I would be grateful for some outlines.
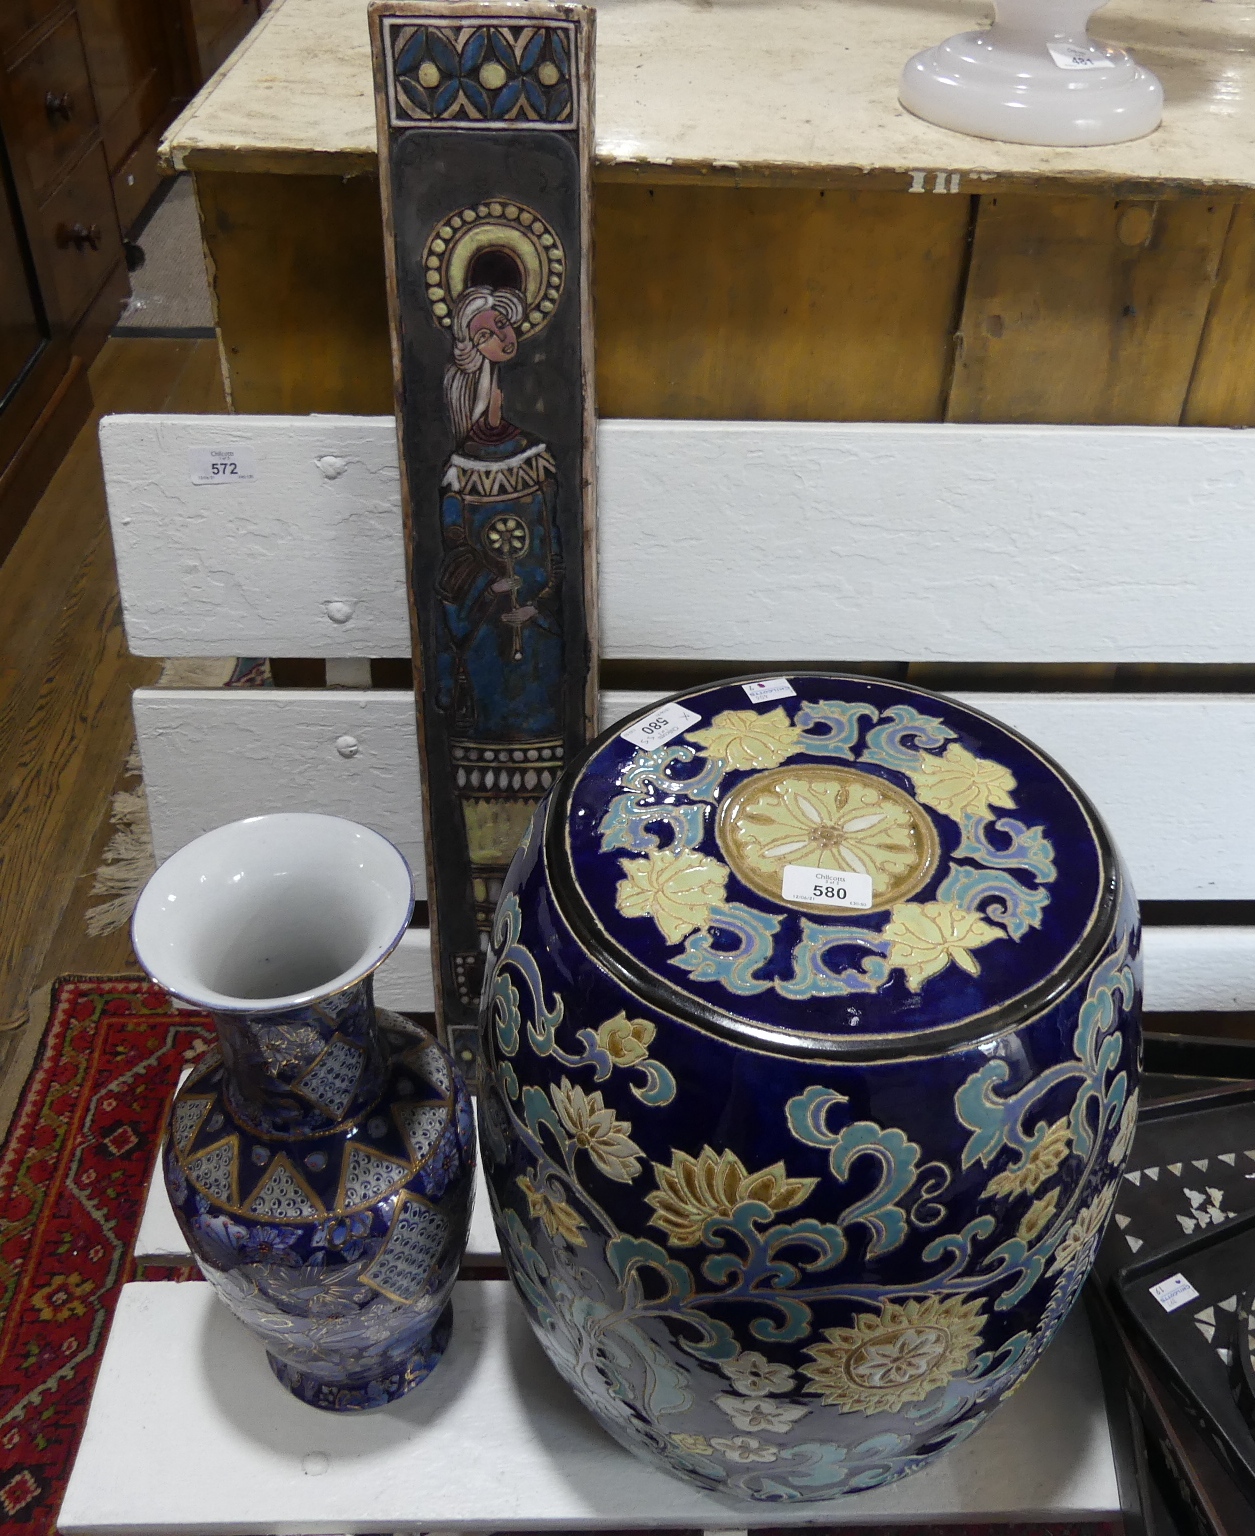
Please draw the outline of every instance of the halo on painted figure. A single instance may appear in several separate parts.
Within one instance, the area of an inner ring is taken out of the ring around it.
[[[434,226],[422,251],[425,287],[433,319],[444,329],[453,329],[457,302],[466,289],[477,287],[518,291],[524,312],[516,327],[521,341],[542,331],[558,308],[565,282],[566,256],[561,239],[534,210],[514,202],[492,199],[453,211]]]

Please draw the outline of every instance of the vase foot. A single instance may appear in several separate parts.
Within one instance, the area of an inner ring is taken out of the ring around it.
[[[1078,147],[1114,144],[1144,137],[1159,127],[1163,113],[1163,89],[1158,79],[1120,50],[1104,49],[1085,40],[1085,47],[1050,46],[1046,26],[1032,47],[1021,36],[1008,43],[1000,40],[998,29],[959,35],[910,59],[901,76],[898,99],[912,114],[944,128],[987,139],[1043,146]],[[1095,66],[1088,73],[1079,65],[1089,62]]]
[[[311,1406],[331,1412],[357,1412],[381,1407],[402,1397],[429,1376],[439,1363],[451,1336],[453,1306],[450,1300],[431,1331],[408,1358],[374,1377],[330,1378],[314,1374],[267,1352],[267,1359],[274,1375],[294,1396]]]

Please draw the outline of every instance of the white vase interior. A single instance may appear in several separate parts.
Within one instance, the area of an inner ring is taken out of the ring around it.
[[[353,984],[377,967],[399,941],[409,921],[413,899],[411,872],[395,846],[368,829],[335,817],[287,814],[252,818],[221,827],[187,844],[156,872],[137,904],[133,927],[136,955],[150,975],[173,995],[211,1010],[295,1007]]]

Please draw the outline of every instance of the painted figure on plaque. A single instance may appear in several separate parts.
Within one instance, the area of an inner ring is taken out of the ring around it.
[[[513,204],[489,203],[455,213],[432,234],[425,259],[433,315],[450,333],[453,354],[444,374],[444,404],[454,445],[441,475],[442,557],[438,574],[437,703],[445,718],[469,857],[477,926],[487,936],[503,879],[534,808],[562,767],[564,727],[561,680],[565,669],[562,606],[563,563],[557,524],[558,475],[548,444],[508,419],[501,372],[518,359],[522,343],[546,324],[562,291],[562,249],[537,216]],[[477,997],[481,956],[457,956],[458,986]]]

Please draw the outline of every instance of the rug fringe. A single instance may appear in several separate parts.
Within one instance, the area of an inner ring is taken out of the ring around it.
[[[102,863],[94,874],[91,896],[105,898],[85,913],[84,926],[89,937],[100,938],[122,929],[129,921],[139,894],[156,868],[145,793],[142,786],[137,789],[120,789],[112,795],[110,817],[115,830],[102,855]],[[126,774],[138,774],[140,770],[138,750],[133,748],[125,767]]]

